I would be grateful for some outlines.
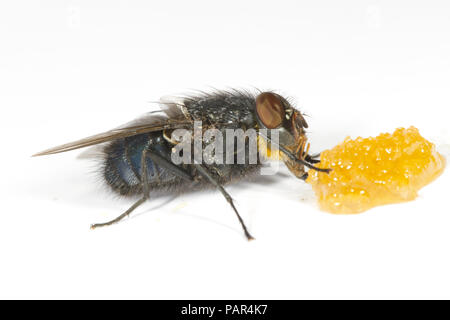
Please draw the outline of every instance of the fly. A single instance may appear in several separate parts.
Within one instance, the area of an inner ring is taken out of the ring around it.
[[[318,155],[312,156],[308,154],[308,147],[305,129],[309,127],[302,114],[289,103],[287,99],[274,92],[262,92],[257,94],[237,90],[213,92],[183,98],[179,101],[160,101],[161,109],[115,129],[76,141],[45,150],[34,155],[39,156],[59,153],[96,145],[101,145],[102,174],[105,182],[116,193],[126,196],[140,196],[139,200],[123,213],[109,222],[91,224],[92,229],[117,223],[150,198],[152,193],[175,194],[188,190],[207,188],[215,188],[219,190],[234,211],[248,240],[253,239],[224,185],[260,172],[262,160],[259,155],[254,162],[246,152],[243,160],[231,163],[200,161],[190,155],[186,156],[186,149],[181,150],[182,157],[191,161],[178,162],[174,161],[175,150],[181,146],[186,145],[195,152],[198,148],[195,138],[196,124],[201,123],[201,133],[213,129],[215,133],[226,135],[226,130],[253,130],[258,139],[262,139],[268,148],[278,149],[281,159],[296,177],[305,180],[308,175],[306,168],[328,173],[331,170],[314,167]],[[187,139],[174,138],[174,133],[181,130],[189,135]],[[232,143],[231,160],[236,160],[239,149]],[[207,140],[203,134],[199,144],[203,147]],[[248,136],[244,143],[247,148],[250,142]],[[258,152],[262,148],[258,145]]]

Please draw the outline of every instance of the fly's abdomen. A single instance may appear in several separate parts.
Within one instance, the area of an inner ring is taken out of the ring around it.
[[[105,154],[104,177],[108,185],[116,192],[122,195],[132,195],[141,193],[142,170],[141,166],[142,158],[142,154],[145,148],[147,148],[164,152],[165,148],[164,142],[159,134],[143,134],[123,139],[117,140],[113,142],[105,148]],[[174,180],[175,176],[165,169],[157,166],[148,156],[145,161],[148,181],[150,187],[160,185],[167,184]]]

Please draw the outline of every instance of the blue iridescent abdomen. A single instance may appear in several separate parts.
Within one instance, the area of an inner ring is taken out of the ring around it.
[[[151,134],[143,134],[117,140],[106,146],[105,151],[106,158],[104,168],[104,176],[106,181],[114,190],[123,195],[137,194],[141,192],[141,167],[142,155],[144,148],[150,148],[163,154],[171,154],[167,151],[169,147],[159,132]],[[146,160],[148,182],[150,186],[157,184],[167,184],[176,179],[176,176],[164,168],[155,164],[148,156]]]

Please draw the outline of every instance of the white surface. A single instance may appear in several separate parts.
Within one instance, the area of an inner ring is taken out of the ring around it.
[[[122,224],[95,231],[89,230],[89,224],[111,218],[125,210],[132,201],[115,199],[97,184],[94,164],[76,159],[78,152],[39,158],[29,158],[37,151],[115,127],[148,110],[148,102],[168,94],[184,93],[189,89],[237,87],[276,89],[296,98],[298,107],[309,114],[310,140],[314,152],[333,146],[348,136],[368,136],[414,124],[425,137],[437,143],[444,154],[449,157],[450,57],[450,5],[448,1],[339,1],[253,1],[177,1],[47,1],[5,1],[0,4],[0,98],[2,125],[0,244],[0,298],[450,298],[450,247],[449,170],[421,192],[417,201],[377,208],[360,215],[338,216],[318,211],[310,188],[287,173],[266,184],[244,183],[228,187],[256,240],[248,244],[231,209],[217,192],[184,195],[160,207],[164,199],[152,200]]]

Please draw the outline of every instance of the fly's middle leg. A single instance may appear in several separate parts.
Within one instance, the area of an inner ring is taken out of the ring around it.
[[[233,200],[226,190],[223,187],[211,174],[205,167],[200,164],[195,165],[199,173],[206,178],[220,191],[227,201],[231,206],[237,216],[238,219],[243,229],[245,235],[249,241],[254,239],[254,238],[249,232],[242,218],[236,208],[234,204]]]

